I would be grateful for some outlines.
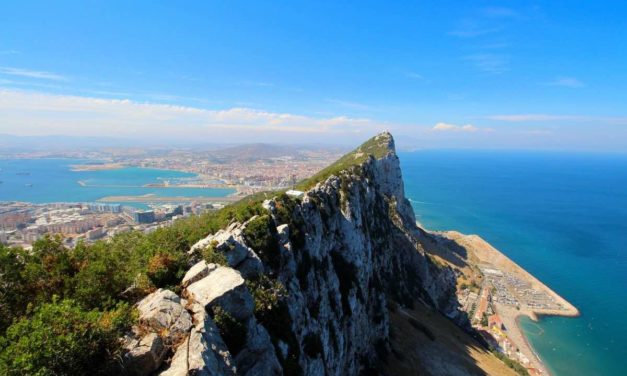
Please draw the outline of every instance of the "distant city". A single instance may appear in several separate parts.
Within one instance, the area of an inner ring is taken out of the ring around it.
[[[195,177],[165,180],[145,186],[164,188],[230,188],[236,190],[232,195],[221,197],[193,197],[189,196],[163,197],[151,195],[102,197],[95,202],[62,202],[40,203],[18,202],[5,197],[0,202],[0,243],[29,248],[34,242],[47,234],[63,234],[67,246],[74,246],[80,241],[89,242],[109,238],[118,233],[133,230],[150,232],[160,227],[169,225],[181,217],[219,209],[225,205],[249,194],[264,190],[288,189],[296,182],[314,174],[335,160],[342,154],[342,150],[335,148],[296,148],[262,144],[255,144],[212,150],[151,150],[135,148],[59,152],[37,151],[5,152],[0,156],[9,159],[71,158],[87,161],[70,167],[73,171],[94,171],[136,167],[181,171],[195,173]],[[79,180],[75,183],[88,189],[88,183]]]

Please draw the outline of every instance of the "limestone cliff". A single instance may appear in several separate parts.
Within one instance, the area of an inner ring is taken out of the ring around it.
[[[289,374],[322,375],[353,375],[379,370],[382,362],[390,351],[390,311],[399,306],[411,306],[418,301],[452,318],[456,318],[455,275],[450,268],[436,265],[421,247],[421,240],[425,235],[416,226],[413,210],[405,196],[399,162],[391,135],[383,132],[297,188],[304,190],[302,195],[271,194],[262,204],[268,213],[228,227],[198,242],[189,252],[197,259],[182,282],[181,298],[160,290],[140,302],[140,319],[145,328],[129,345],[128,362],[133,365],[148,363],[146,375],[156,369],[166,375],[202,374],[207,375],[230,374],[253,375]],[[169,360],[164,354],[168,340],[148,336],[155,332],[166,339],[172,332]],[[148,309],[159,299],[163,300],[165,309]]]

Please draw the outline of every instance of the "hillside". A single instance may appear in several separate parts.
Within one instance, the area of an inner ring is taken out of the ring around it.
[[[453,323],[464,324],[466,317],[458,312],[455,291],[456,279],[452,269],[434,261],[422,246],[424,233],[416,227],[413,209],[405,197],[400,167],[391,134],[381,133],[312,178],[300,183],[298,188],[306,191],[300,199],[276,192],[266,192],[244,199],[218,212],[184,220],[151,234],[128,233],[94,245],[67,249],[56,239],[47,239],[35,245],[32,253],[0,247],[0,281],[5,292],[0,297],[0,310],[6,314],[1,329],[6,333],[0,340],[0,374],[83,374],[240,375],[477,374],[509,375],[511,371]]]

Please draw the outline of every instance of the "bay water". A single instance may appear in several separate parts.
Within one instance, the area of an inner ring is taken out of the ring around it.
[[[156,169],[128,167],[119,169],[92,171],[72,171],[71,166],[77,164],[85,163],[87,161],[68,159],[0,159],[0,201],[20,201],[36,203],[65,202],[92,202],[107,196],[135,196],[151,194],[160,197],[222,197],[234,192],[234,189],[210,188],[178,188],[144,187],[144,185],[161,183],[165,180],[173,180],[196,177],[194,173]]]

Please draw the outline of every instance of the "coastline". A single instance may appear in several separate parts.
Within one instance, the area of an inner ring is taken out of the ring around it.
[[[477,235],[466,235],[456,231],[429,231],[420,223],[416,221],[417,226],[433,238],[438,250],[435,254],[443,261],[453,266],[459,267],[459,260],[453,261],[450,248],[451,244],[461,248],[467,252],[462,258],[468,268],[477,270],[488,267],[503,271],[511,274],[530,284],[531,287],[547,294],[559,305],[561,309],[532,308],[522,305],[516,309],[510,306],[493,302],[495,312],[502,318],[507,334],[512,343],[529,361],[529,366],[540,370],[542,375],[552,375],[552,373],[531,343],[520,323],[521,317],[526,316],[536,323],[543,316],[551,316],[574,317],[580,316],[580,311],[573,305],[534,276],[483,239]],[[460,258],[459,253],[455,257]],[[445,248],[444,252],[441,248]]]

